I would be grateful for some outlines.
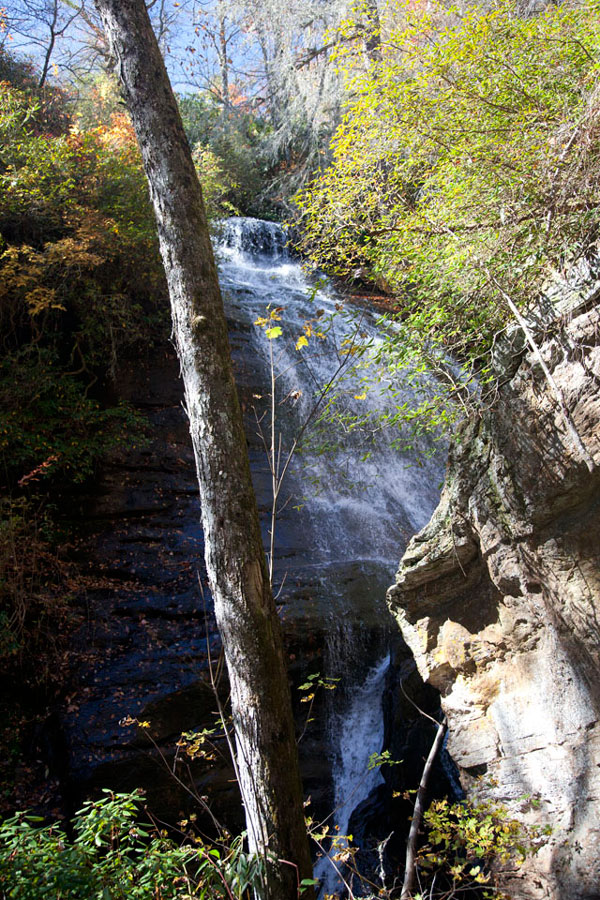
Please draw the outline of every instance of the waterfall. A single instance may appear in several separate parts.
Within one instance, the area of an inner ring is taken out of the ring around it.
[[[369,756],[382,750],[383,734],[382,698],[388,664],[389,621],[384,595],[409,537],[427,522],[438,500],[442,472],[440,460],[397,450],[378,419],[390,403],[387,372],[364,367],[374,358],[380,339],[374,316],[367,310],[344,308],[330,283],[305,274],[300,260],[287,253],[285,231],[277,224],[239,217],[223,223],[218,248],[220,276],[233,336],[233,353],[244,359],[240,376],[258,422],[268,411],[271,349],[274,355],[277,378],[277,425],[284,450],[310,414],[315,398],[340,366],[340,346],[347,346],[359,335],[369,346],[356,366],[351,360],[335,390],[341,394],[346,411],[367,422],[367,431],[345,424],[320,426],[319,441],[308,444],[292,461],[283,494],[292,497],[278,520],[275,559],[275,582],[280,588],[286,624],[316,622],[323,635],[322,674],[339,680],[339,688],[329,696],[327,730],[333,779],[332,833],[346,834],[352,813],[382,780],[378,767],[368,770]],[[260,442],[253,433],[258,429],[247,409],[251,460],[259,506],[265,512],[270,506],[270,479]],[[255,322],[268,309],[279,309],[281,334],[271,345]],[[316,877],[322,878],[321,895],[341,887],[335,871],[327,856],[317,862]],[[296,346],[299,335],[307,334],[307,323],[324,337],[312,336],[301,354]],[[410,388],[393,383],[397,404],[410,397]],[[268,545],[268,524],[265,515],[264,538]]]
[[[368,673],[364,681],[357,687],[347,708],[339,709],[330,719],[331,742],[338,747],[338,760],[333,772],[334,790],[334,810],[330,825],[330,834],[337,838],[334,847],[317,861],[314,871],[315,877],[319,879],[321,896],[343,890],[344,864],[334,858],[345,846],[349,831],[350,819],[353,812],[383,780],[379,767],[371,761],[372,755],[381,752],[383,737],[383,722],[382,695],[390,659],[387,653]]]
[[[382,381],[365,389],[358,373],[341,381],[340,392],[345,394],[344,405],[349,412],[364,417],[372,414],[370,430],[349,429],[333,450],[303,453],[302,466],[295,465],[291,475],[309,507],[313,557],[321,561],[378,560],[392,573],[408,537],[425,525],[437,503],[442,476],[439,460],[395,450],[375,414],[385,412],[391,401],[386,388],[390,377],[364,369],[366,378],[378,374]],[[239,323],[249,326],[270,307],[281,307],[283,335],[274,344],[282,387],[279,394],[291,393],[298,397],[291,414],[280,406],[278,414],[284,417],[281,428],[292,432],[310,411],[318,388],[327,384],[339,365],[339,346],[359,331],[363,341],[379,342],[374,317],[367,311],[338,312],[339,299],[325,281],[315,283],[307,278],[298,259],[290,257],[285,248],[285,231],[277,224],[248,218],[228,219],[219,247],[221,282],[228,300],[229,313]],[[325,340],[316,338],[302,355],[294,347],[307,322],[316,323],[327,322],[328,333]],[[268,369],[268,342],[258,329],[253,329],[253,350]],[[395,384],[396,405],[410,399],[413,389]]]

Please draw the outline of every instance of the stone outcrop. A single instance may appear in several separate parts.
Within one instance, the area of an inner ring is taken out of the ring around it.
[[[591,900],[600,896],[600,315],[598,286],[587,274],[588,289],[569,292],[568,305],[557,289],[551,308],[532,325],[543,358],[554,379],[588,455],[587,462],[573,438],[538,359],[517,328],[504,339],[496,355],[496,366],[502,373],[495,402],[478,420],[465,426],[451,452],[442,499],[429,524],[410,543],[389,596],[390,605],[425,682],[439,689],[449,724],[449,750],[460,771],[464,788],[473,796],[495,797],[525,822],[553,827],[546,845],[519,870],[505,875],[505,889],[516,899]]]

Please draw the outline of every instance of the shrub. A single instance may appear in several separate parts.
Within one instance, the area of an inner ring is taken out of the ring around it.
[[[261,882],[262,868],[260,863],[243,852],[240,839],[224,850],[204,845],[199,839],[192,845],[178,846],[163,833],[139,822],[140,793],[120,794],[105,791],[101,800],[87,802],[73,820],[74,839],[69,840],[59,825],[43,826],[39,818],[21,813],[5,821],[0,827],[0,894],[6,900],[141,900],[237,900],[251,895],[251,889]]]
[[[426,843],[420,850],[417,863],[422,887],[414,900],[431,900],[438,896],[447,898],[472,896],[477,891],[482,898],[495,898],[506,897],[499,886],[503,870],[518,868],[526,858],[539,850],[549,829],[528,827],[512,817],[504,805],[488,800],[477,802],[468,799],[454,803],[443,799],[433,801],[423,817],[426,830]]]

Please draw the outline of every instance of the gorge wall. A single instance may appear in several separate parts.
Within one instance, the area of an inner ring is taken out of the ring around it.
[[[464,789],[473,797],[491,797],[506,803],[517,819],[553,828],[547,844],[520,869],[505,873],[503,887],[516,899],[590,900],[600,897],[600,438],[600,285],[588,270],[577,273],[567,291],[563,283],[532,325],[542,356],[554,378],[593,466],[590,470],[571,437],[546,376],[519,329],[504,337],[494,361],[500,378],[494,406],[464,428],[451,452],[442,499],[429,524],[410,543],[387,599],[425,682],[439,689],[449,726],[448,750],[458,766]]]

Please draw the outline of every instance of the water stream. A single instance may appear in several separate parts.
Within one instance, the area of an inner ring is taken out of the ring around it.
[[[280,587],[287,628],[297,618],[305,629],[318,620],[325,642],[321,674],[340,681],[326,704],[326,730],[333,777],[331,833],[346,834],[353,811],[382,780],[378,767],[368,770],[370,756],[382,750],[383,732],[382,698],[388,664],[389,621],[383,598],[408,538],[428,521],[437,501],[442,474],[440,460],[415,458],[415,454],[398,452],[374,415],[367,430],[352,429],[351,423],[321,427],[293,459],[282,495],[290,498],[278,522],[275,556],[275,583]],[[277,377],[277,426],[284,452],[309,416],[323,386],[329,383],[344,360],[343,348],[367,340],[375,349],[379,339],[373,314],[349,307],[342,313],[339,299],[329,284],[307,277],[299,260],[287,253],[285,232],[278,225],[252,219],[230,219],[225,225],[218,252],[229,321],[248,335],[257,371],[250,380],[269,385],[271,350]],[[363,384],[363,364],[374,352],[369,350],[356,368],[352,358],[334,388],[349,415],[383,412],[390,402],[385,371],[378,370],[375,385]],[[268,510],[270,481],[265,457],[258,439],[250,452],[260,508]],[[316,877],[321,878],[321,896],[342,888],[342,881],[326,855],[316,864]],[[268,441],[269,387],[251,398],[256,411],[245,410],[261,422]],[[271,320],[282,333],[270,343],[256,321],[276,308],[281,318]],[[325,337],[311,335],[300,353],[295,344],[306,331],[321,331]],[[268,547],[268,519],[265,515],[265,543]]]

